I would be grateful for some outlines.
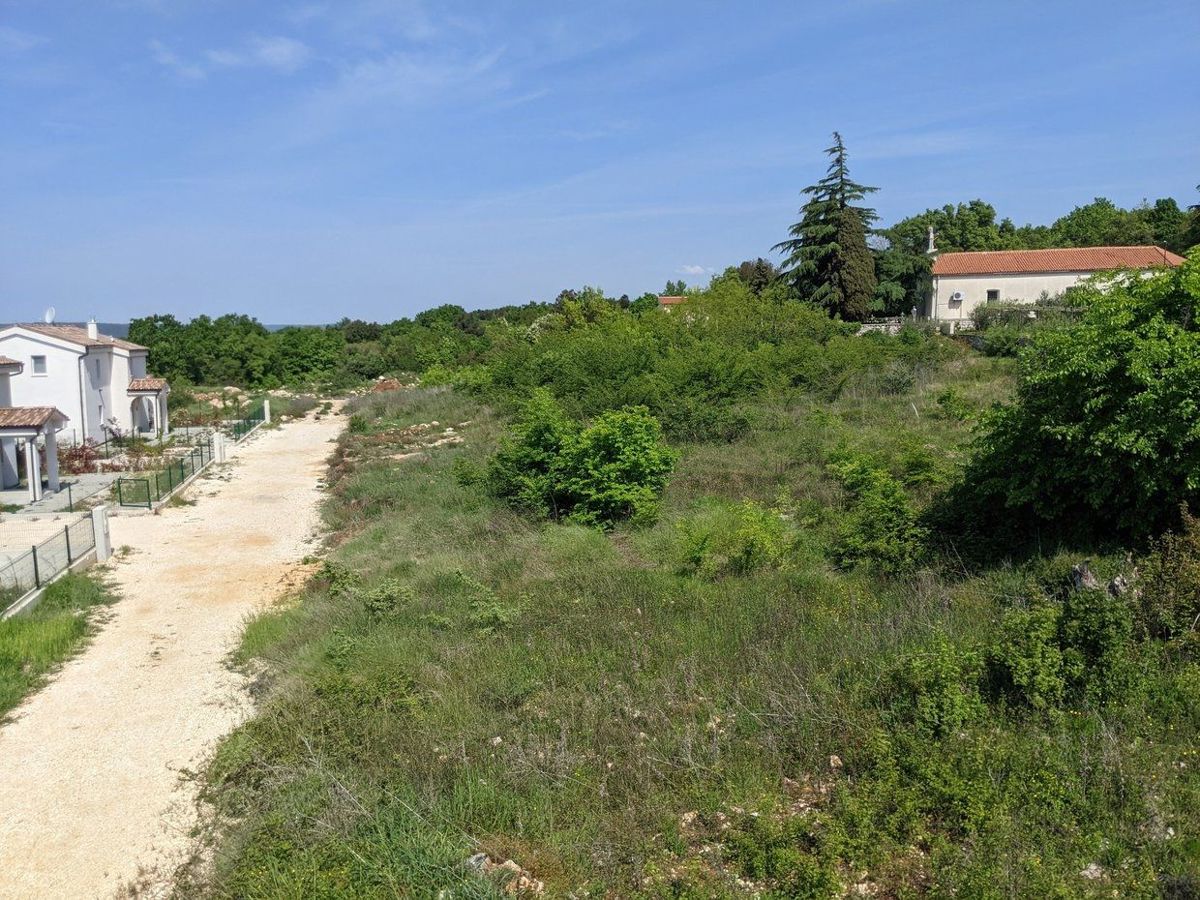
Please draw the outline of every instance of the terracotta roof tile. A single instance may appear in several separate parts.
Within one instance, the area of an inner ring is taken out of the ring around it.
[[[87,328],[78,326],[53,324],[34,323],[30,324],[21,324],[14,326],[86,347],[114,347],[126,350],[147,350],[143,346],[129,341],[101,334],[96,340],[88,336]]]
[[[688,297],[684,296],[658,296],[658,302],[660,306],[670,306],[677,305],[686,301]]]
[[[0,407],[0,429],[7,428],[38,428],[50,422],[56,415],[65,421],[67,417],[53,407]]]
[[[137,392],[157,392],[168,386],[167,379],[151,377],[144,377],[131,379],[128,388],[128,392],[132,393]]]
[[[1036,250],[949,252],[941,254],[934,262],[932,270],[934,275],[1027,274],[1049,272],[1092,272],[1123,268],[1145,268],[1181,265],[1184,261],[1183,257],[1156,246],[1128,246],[1124,247],[1097,247]]]
[[[16,360],[0,355],[0,367],[22,366],[22,363]]]

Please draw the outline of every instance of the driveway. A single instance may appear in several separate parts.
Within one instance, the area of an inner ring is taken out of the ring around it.
[[[225,664],[248,615],[287,591],[301,575],[296,566],[318,541],[320,486],[326,459],[345,420],[338,416],[310,417],[277,430],[260,432],[236,450],[230,463],[214,466],[186,491],[197,505],[165,508],[160,515],[116,516],[110,522],[113,548],[129,547],[115,557],[110,578],[122,597],[90,645],[15,713],[15,720],[0,727],[0,898],[107,897],[136,883],[146,896],[168,891],[171,873],[193,847],[188,831],[196,824],[195,786],[186,774],[202,767],[218,741],[251,712],[244,679]]]

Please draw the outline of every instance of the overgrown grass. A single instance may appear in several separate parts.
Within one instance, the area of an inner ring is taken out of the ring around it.
[[[974,415],[1010,389],[1008,361],[969,355],[915,378],[901,390],[863,381],[825,403],[803,394],[746,409],[751,427],[731,443],[686,445],[654,527],[612,531],[534,522],[487,498],[469,477],[495,447],[499,426],[486,408],[445,389],[404,391],[357,399],[335,463],[326,519],[343,541],[298,600],[250,623],[239,656],[265,662],[269,680],[260,712],[223,743],[208,773],[209,794],[225,823],[212,875],[187,889],[227,897],[416,895],[491,896],[501,890],[463,865],[474,852],[518,860],[557,896],[831,896],[861,885],[882,895],[1036,896],[1143,895],[1196,889],[1200,817],[1200,666],[1185,654],[1151,643],[1130,652],[1133,688],[1118,701],[1031,710],[989,687],[982,665],[1008,611],[1057,594],[1077,557],[1051,552],[1030,562],[969,572],[949,558],[902,576],[887,576],[868,563],[840,568],[833,548],[849,521],[851,500],[829,466],[848,453],[878,464],[921,506],[956,477]],[[466,434],[466,444],[392,458],[387,451],[414,426],[436,422]],[[1115,556],[1091,562],[1103,578],[1125,565]]]
[[[79,650],[91,632],[96,609],[113,601],[111,593],[97,577],[82,575],[68,575],[50,585],[41,601],[29,614],[0,621],[0,719],[5,716],[44,681],[45,677]]]

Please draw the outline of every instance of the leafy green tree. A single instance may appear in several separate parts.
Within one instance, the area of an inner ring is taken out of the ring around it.
[[[1082,287],[1073,294],[1073,302],[1085,308],[1076,327],[1035,331],[1030,345],[1022,352],[1016,402],[999,408],[989,415],[964,482],[981,516],[998,507],[1035,522],[1049,523],[1061,530],[1145,536],[1162,530],[1178,520],[1180,503],[1200,506],[1200,251],[1194,251],[1183,266],[1146,277],[1128,275]]]
[[[658,309],[658,295],[651,293],[645,293],[632,302],[629,307],[629,311],[636,316],[640,316],[650,311]]]
[[[738,278],[749,287],[754,294],[760,294],[778,277],[778,271],[774,264],[760,256],[758,259],[744,261],[735,270]]]
[[[1141,245],[1153,243],[1155,238],[1152,226],[1141,217],[1119,207],[1106,198],[1096,198],[1091,203],[1078,207],[1056,221],[1051,227],[1057,246],[1070,246],[1075,247]]]
[[[1160,198],[1151,206],[1144,203],[1133,211],[1134,215],[1144,221],[1150,233],[1152,243],[1175,252],[1181,252],[1188,249],[1184,242],[1184,236],[1187,224],[1187,216],[1173,198]]]
[[[1180,243],[1181,251],[1200,245],[1200,203],[1189,206],[1187,217],[1182,228],[1182,237]],[[1197,185],[1197,190],[1200,191],[1200,185]]]
[[[665,286],[663,296],[681,296],[686,294],[688,289],[686,282],[681,279],[676,281],[668,280]]]
[[[857,204],[877,189],[854,182],[849,175],[846,150],[841,135],[835,131],[833,145],[825,151],[831,159],[826,176],[802,191],[809,198],[801,210],[801,219],[789,229],[790,238],[771,248],[785,254],[782,274],[802,296],[827,309],[831,314],[854,322],[865,317],[874,299],[876,280],[872,255],[866,241],[867,231],[876,219],[874,210]]]

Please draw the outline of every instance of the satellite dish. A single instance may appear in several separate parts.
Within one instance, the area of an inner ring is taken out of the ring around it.
[[[44,311],[44,320],[47,325],[53,323],[56,314],[56,310],[52,305]]]

